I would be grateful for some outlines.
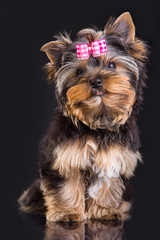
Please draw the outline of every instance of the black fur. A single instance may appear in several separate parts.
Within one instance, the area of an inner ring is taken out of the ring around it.
[[[88,136],[91,136],[94,142],[97,143],[99,149],[104,149],[107,151],[108,146],[114,146],[119,145],[123,147],[126,147],[133,152],[137,152],[140,147],[139,130],[136,122],[143,100],[143,89],[145,85],[144,81],[146,77],[145,61],[147,57],[145,55],[143,60],[137,57],[132,57],[132,60],[138,68],[139,78],[137,82],[137,72],[132,71],[132,68],[126,66],[126,75],[129,76],[129,80],[136,93],[136,99],[131,114],[125,123],[112,130],[108,127],[101,129],[100,127],[95,129],[90,128],[88,125],[77,119],[76,125],[72,118],[65,114],[66,109],[67,95],[66,93],[70,88],[78,83],[84,70],[83,68],[78,68],[75,72],[75,78],[68,77],[62,86],[62,91],[60,96],[56,86],[56,95],[60,106],[55,110],[53,119],[52,120],[45,136],[40,143],[39,154],[39,167],[41,180],[36,181],[27,191],[25,195],[20,198],[19,202],[22,208],[27,208],[31,206],[31,208],[43,212],[45,211],[44,202],[42,194],[42,188],[41,181],[46,184],[45,186],[48,191],[52,190],[57,193],[66,180],[65,177],[59,174],[58,170],[53,170],[52,168],[55,161],[53,151],[57,146],[65,142],[69,139],[72,139],[73,143],[78,139],[81,142],[82,146],[85,145]],[[52,63],[48,64],[47,67],[50,82],[57,81],[56,76],[57,71],[68,63],[72,63],[72,61],[76,55],[76,44],[86,43],[94,40],[96,32],[94,30],[90,29],[87,36],[86,30],[79,33],[76,41],[72,43],[68,36],[66,37],[62,35],[56,37],[61,44],[52,43],[53,46],[46,52],[51,55]],[[108,24],[109,33],[106,36],[105,31],[101,34],[101,39],[105,37],[107,45],[113,47],[117,55],[119,54],[124,57],[131,59],[131,53],[138,51],[133,43],[126,43],[124,39],[126,39],[128,31],[126,26],[123,33],[117,32],[115,26],[112,32]],[[87,187],[94,181],[95,175],[91,177],[88,169],[84,170],[80,169],[82,177]],[[131,193],[131,189],[127,181],[124,176],[122,176],[125,187],[123,198],[126,201],[131,201],[132,196]],[[93,67],[99,67],[105,69],[106,67],[101,59],[90,57],[87,64]],[[78,102],[76,107],[83,106],[83,102]],[[114,70],[109,75],[116,74]],[[84,79],[89,82],[92,79]],[[125,98],[123,91],[122,93],[123,97]],[[121,26],[117,26],[117,28],[121,28]],[[143,48],[146,48],[145,43]],[[147,49],[145,53],[147,55]],[[110,23],[112,28],[112,23]]]
[[[38,179],[27,189],[19,199],[18,202],[23,210],[27,212],[32,213],[44,214],[46,210],[45,207],[43,198],[42,193],[40,189],[40,179]]]

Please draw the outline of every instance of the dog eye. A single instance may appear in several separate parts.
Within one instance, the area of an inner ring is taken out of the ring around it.
[[[109,62],[107,66],[109,68],[116,69],[116,64],[113,62]]]
[[[83,70],[81,69],[77,69],[76,73],[77,75],[81,75],[83,72]]]

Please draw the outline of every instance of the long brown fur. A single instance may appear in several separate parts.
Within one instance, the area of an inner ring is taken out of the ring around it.
[[[54,117],[40,146],[39,161],[40,180],[32,185],[19,199],[20,206],[23,211],[32,212],[45,212],[46,220],[50,222],[65,221],[81,221],[87,219],[97,219],[106,220],[125,219],[131,208],[131,195],[128,181],[133,175],[138,162],[143,162],[139,152],[140,142],[138,129],[136,121],[143,101],[143,88],[145,85],[144,81],[146,77],[145,63],[147,58],[147,49],[146,44],[135,36],[135,26],[129,13],[125,13],[116,19],[110,19],[106,25],[103,31],[87,28],[80,31],[77,35],[77,39],[73,42],[67,34],[61,34],[56,36],[56,40],[48,43],[43,46],[41,50],[45,52],[50,61],[45,67],[48,77],[49,83],[54,83],[56,96],[59,106],[54,113]],[[107,47],[107,53],[97,57],[90,55],[89,59],[85,60],[78,59],[76,53],[76,44],[89,43],[100,39],[105,39]]]

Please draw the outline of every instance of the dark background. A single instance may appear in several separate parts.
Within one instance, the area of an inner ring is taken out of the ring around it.
[[[1,68],[0,73],[1,78],[0,85],[0,94],[1,134],[1,152],[0,173],[1,215],[0,213],[1,229],[0,234],[6,239],[43,239],[44,231],[44,226],[35,221],[26,220],[18,212],[18,207],[17,200],[22,192],[34,179],[38,177],[38,167],[37,154],[39,141],[43,136],[50,121],[56,103],[53,87],[49,86],[44,79],[43,65],[48,62],[46,55],[40,51],[41,46],[45,43],[52,40],[52,36],[60,31],[72,31],[73,36],[80,29],[94,25],[102,29],[108,18],[112,15],[117,17],[122,13],[126,11],[130,11],[135,23],[137,36],[147,41],[150,47],[149,63],[147,68],[149,77],[147,81],[148,86],[145,90],[145,96],[144,107],[140,114],[139,123],[141,134],[142,147],[140,150],[143,156],[144,161],[144,165],[137,168],[133,182],[135,190],[134,195],[134,208],[131,220],[124,224],[124,232],[123,239],[131,240],[159,238],[160,210],[159,177],[160,159],[159,155],[160,149],[160,139],[159,141],[160,130],[159,126],[160,120],[160,81],[159,77],[160,65],[160,1],[131,1],[127,0],[111,1],[98,0],[86,1],[82,0],[76,1],[34,1],[30,2],[26,1],[1,1],[0,12],[0,38],[1,42],[0,49],[0,64]]]

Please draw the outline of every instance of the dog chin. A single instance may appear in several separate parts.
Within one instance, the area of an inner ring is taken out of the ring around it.
[[[90,128],[95,130],[98,129],[106,129],[112,131],[116,131],[118,127],[118,125],[116,122],[116,121],[107,109],[103,101],[103,97],[104,95],[105,94],[101,93],[94,96],[91,97],[91,98],[84,102],[84,105],[85,107],[81,109],[81,114],[77,116],[76,117],[82,122]]]
[[[90,128],[94,130],[101,129],[106,129],[110,131],[116,131],[118,128],[119,127],[115,124],[110,123],[107,118],[108,117],[105,116],[101,117],[96,120],[92,122],[93,121],[88,122],[84,122],[84,124],[85,124],[90,127]]]
[[[66,105],[66,111],[64,111],[64,115],[71,118],[75,125],[78,126],[78,122],[82,122],[90,128],[94,130],[101,129],[105,129],[111,131],[117,131],[120,126],[121,125],[125,124],[125,123],[130,115],[130,110],[129,112],[127,108],[120,108],[120,111],[116,111],[116,106],[115,109],[114,109],[109,106],[108,105],[105,99],[106,99],[106,94],[103,92],[98,91],[97,94],[92,95],[91,97],[84,101],[73,104]]]

